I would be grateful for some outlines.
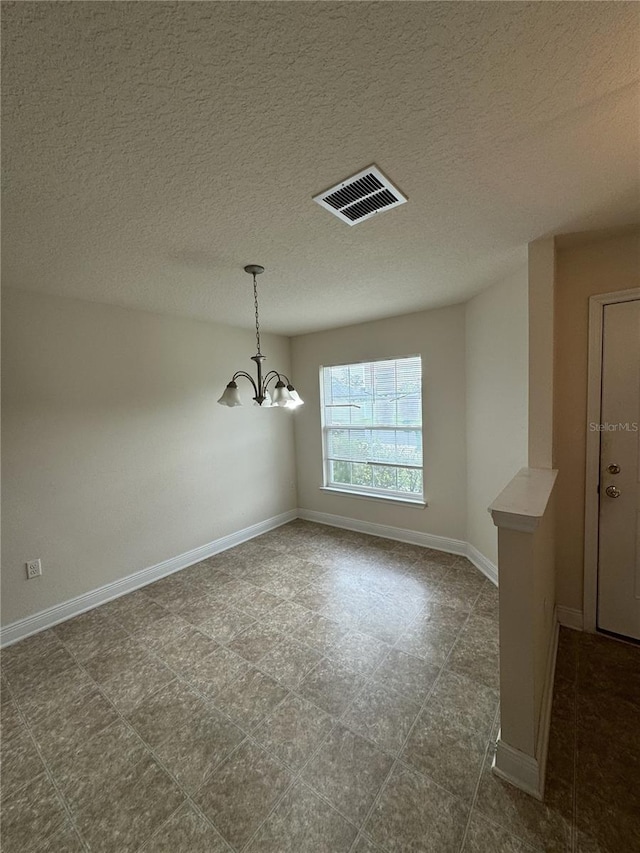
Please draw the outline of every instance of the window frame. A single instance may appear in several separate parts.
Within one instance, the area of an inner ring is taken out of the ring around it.
[[[322,465],[323,479],[320,489],[327,492],[368,499],[379,500],[425,508],[427,504],[425,493],[424,466],[424,386],[422,366],[422,356],[419,352],[400,356],[382,356],[378,358],[347,362],[339,362],[320,365],[319,372]],[[337,367],[349,367],[372,364],[385,361],[399,361],[417,357],[420,361],[420,426],[360,424],[356,425],[327,425],[325,417],[325,370]],[[357,460],[336,459],[328,455],[328,432],[335,429],[372,430],[419,431],[422,460],[422,465],[391,463],[379,463]],[[342,461],[358,464],[367,464],[406,469],[420,470],[422,474],[422,493],[417,493],[397,491],[371,486],[335,483],[331,478],[331,462]]]

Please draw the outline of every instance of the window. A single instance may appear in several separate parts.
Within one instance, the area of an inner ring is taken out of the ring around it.
[[[422,407],[421,356],[325,367],[320,368],[323,426],[324,487],[366,495],[423,502]]]

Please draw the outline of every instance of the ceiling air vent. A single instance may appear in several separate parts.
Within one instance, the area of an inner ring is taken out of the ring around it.
[[[381,212],[405,203],[407,199],[380,171],[377,167],[372,165],[333,187],[313,197],[314,201],[351,226],[370,218]]]

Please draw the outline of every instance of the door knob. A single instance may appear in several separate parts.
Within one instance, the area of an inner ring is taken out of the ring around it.
[[[618,464],[612,463],[607,468],[608,473],[609,473],[613,475],[620,473],[620,467]]]
[[[620,490],[616,487],[610,484],[605,490],[607,495],[612,498],[618,498],[621,494]]]

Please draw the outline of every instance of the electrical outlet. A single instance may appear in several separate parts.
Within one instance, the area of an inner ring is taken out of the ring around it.
[[[40,558],[35,560],[29,560],[26,564],[27,579],[31,579],[42,575],[42,568]]]

